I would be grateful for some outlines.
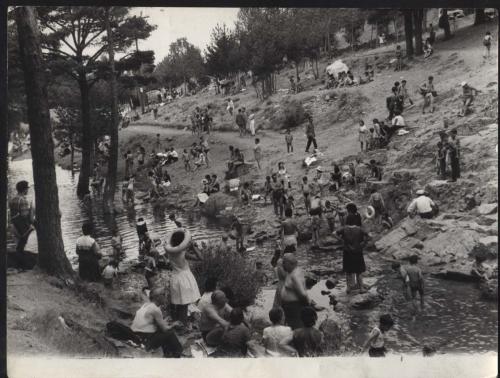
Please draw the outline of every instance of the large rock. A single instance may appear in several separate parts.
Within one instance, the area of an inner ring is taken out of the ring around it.
[[[494,204],[483,204],[478,207],[477,210],[480,215],[488,215],[497,212],[498,204],[496,203],[492,203]]]
[[[374,307],[381,302],[382,297],[377,293],[376,288],[372,287],[368,292],[360,294],[354,295],[350,300],[350,304],[352,308],[360,310],[365,309],[369,309]]]
[[[474,247],[470,253],[472,257],[479,255],[486,257],[488,259],[496,259],[498,256],[498,236],[487,236],[479,239],[478,243]]]
[[[432,254],[441,258],[450,260],[457,259],[467,259],[469,254],[478,243],[480,238],[479,234],[477,232],[460,228],[454,228],[438,233],[434,237],[424,241],[424,246],[423,250],[425,254]]]
[[[210,217],[215,217],[223,210],[227,207],[232,207],[236,201],[233,197],[223,193],[219,192],[220,193],[215,193],[211,194],[205,204],[201,207],[201,211],[205,216]]]
[[[327,344],[326,348],[327,347],[329,351],[334,350],[332,351],[339,350],[342,345],[342,329],[338,321],[330,318],[327,318],[320,324],[319,329],[324,335],[324,339]]]

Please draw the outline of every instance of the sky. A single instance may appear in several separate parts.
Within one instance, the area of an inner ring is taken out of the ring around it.
[[[233,28],[234,22],[236,21],[239,8],[171,8],[149,7],[136,7],[131,12],[132,14],[148,16],[151,24],[157,25],[157,28],[147,40],[139,41],[139,50],[153,50],[155,53],[155,64],[158,64],[168,53],[169,45],[179,38],[186,37],[189,42],[198,47],[203,52],[210,41],[210,35],[212,30],[216,25],[225,23],[228,27]]]

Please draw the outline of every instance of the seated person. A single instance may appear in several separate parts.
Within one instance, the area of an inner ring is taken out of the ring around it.
[[[233,308],[229,316],[229,325],[226,329],[222,337],[221,342],[219,345],[219,353],[225,356],[238,357],[244,357],[247,353],[248,345],[247,345],[250,340],[250,331],[243,321],[244,321],[243,311],[239,308]]]
[[[431,46],[430,40],[431,39],[427,38],[424,45],[424,58],[426,58],[432,55],[433,51],[432,44]]]
[[[301,309],[301,319],[304,326],[293,331],[293,336],[289,336],[281,342],[282,345],[291,344],[297,351],[300,357],[312,357],[321,355],[324,338],[323,333],[314,327],[317,320],[317,314],[313,307],[308,306]]]
[[[168,164],[179,161],[178,160],[178,154],[172,146],[170,149],[171,150],[167,152],[166,163],[167,164]]]
[[[284,315],[281,307],[275,307],[269,311],[269,317],[272,325],[263,330],[263,343],[266,350],[266,354],[274,357],[279,356],[296,356],[297,352],[293,347],[283,342],[293,339],[293,332],[290,327],[283,325],[284,321]]]
[[[156,288],[149,293],[149,301],[143,304],[136,313],[132,324],[131,329],[146,347],[146,350],[155,349],[162,346],[164,357],[181,357],[183,348],[176,335],[163,319],[162,313],[160,307],[164,301],[164,294],[162,288]]]
[[[397,111],[395,112],[395,116],[392,120],[392,126],[396,128],[406,127],[405,121],[403,117],[399,111]]]
[[[199,308],[201,312],[201,317],[199,327],[203,340],[210,346],[218,346],[222,339],[223,334],[230,324],[228,321],[232,310],[231,306],[229,306],[227,296],[220,290],[215,290],[212,294],[210,303],[199,303]]]

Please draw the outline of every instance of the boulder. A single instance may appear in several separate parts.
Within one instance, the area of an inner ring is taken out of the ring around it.
[[[368,292],[360,294],[354,295],[350,300],[350,304],[352,308],[360,310],[369,309],[374,307],[381,302],[381,296],[376,292],[376,288],[371,288]]]
[[[488,259],[496,259],[498,256],[498,236],[487,236],[479,239],[477,244],[473,248],[469,254],[473,257],[480,255],[485,257]]]
[[[464,259],[468,257],[469,253],[473,250],[474,246],[478,244],[480,237],[477,232],[457,227],[458,228],[452,228],[442,232],[438,232],[435,236],[424,241],[423,253],[430,254],[446,259],[450,259],[457,258]]]
[[[232,207],[236,201],[234,198],[226,194],[220,192],[211,194],[205,204],[201,207],[201,211],[205,216],[210,217],[215,217],[223,210],[227,207]]]
[[[477,210],[480,215],[487,215],[495,213],[497,210],[498,204],[496,203],[492,203],[494,204],[483,204],[478,207]]]
[[[339,321],[331,318],[327,318],[320,324],[319,329],[324,335],[324,339],[326,344],[326,347],[330,353],[330,351],[339,350],[342,345],[342,329]]]

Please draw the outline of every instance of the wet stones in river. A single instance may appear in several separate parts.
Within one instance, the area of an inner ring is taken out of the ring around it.
[[[478,214],[483,215],[488,215],[497,212],[498,206],[498,204],[497,203],[493,203],[491,204],[484,204],[480,205],[477,209]]]
[[[352,308],[359,310],[369,309],[373,308],[380,303],[382,299],[380,295],[377,293],[376,288],[373,288],[368,291],[369,292],[357,294],[350,298],[350,304]]]

